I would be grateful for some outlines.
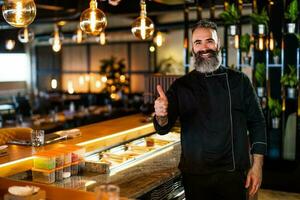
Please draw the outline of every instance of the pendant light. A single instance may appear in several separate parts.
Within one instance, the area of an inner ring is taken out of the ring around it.
[[[107,25],[107,20],[105,15],[101,10],[97,8],[97,1],[95,0],[91,0],[90,3],[90,8],[85,10],[81,15],[80,20],[80,26],[82,30],[83,31],[88,34],[94,35],[98,35],[104,30]]]
[[[33,41],[34,37],[34,31],[33,33],[32,29],[30,29],[27,27],[26,27],[22,29],[18,32],[18,40],[22,43],[28,43],[32,41]]]
[[[57,89],[58,83],[56,79],[54,78],[52,78],[51,83],[51,88],[53,89]]]
[[[106,43],[106,37],[105,32],[101,32],[99,37],[99,41],[101,45],[105,45]]]
[[[54,29],[53,38],[50,38],[50,43],[52,46],[53,51],[55,52],[59,52],[61,49],[62,42],[61,39],[62,41],[62,36],[60,35],[58,26],[55,23]]]
[[[146,5],[145,0],[141,0],[140,5],[141,8],[140,15],[137,19],[136,18],[132,25],[132,29],[131,30],[135,37],[136,37],[143,40],[150,38],[153,34],[154,32],[154,24],[151,19],[147,17],[146,9]]]
[[[6,50],[9,50],[10,51],[14,49],[15,45],[15,40],[9,39],[7,41],[6,39],[5,46]]]
[[[154,37],[154,42],[155,42],[157,47],[161,47],[164,41],[164,39],[162,34],[159,30],[156,34],[155,39]]]
[[[4,5],[3,3],[2,10],[3,16],[7,23],[8,23],[12,26],[17,27],[25,27],[32,23],[36,15],[36,6],[33,0],[4,0]]]
[[[76,41],[77,43],[81,43],[83,38],[82,37],[82,31],[80,27],[78,25],[76,33]]]

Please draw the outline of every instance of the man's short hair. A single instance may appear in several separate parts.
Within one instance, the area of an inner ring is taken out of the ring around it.
[[[211,21],[204,19],[205,20],[201,20],[196,24],[194,25],[192,29],[192,34],[196,29],[201,28],[209,28],[214,30],[217,31],[217,24]]]

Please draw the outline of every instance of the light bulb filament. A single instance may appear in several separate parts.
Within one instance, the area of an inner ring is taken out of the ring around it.
[[[16,2],[16,13],[15,18],[16,16],[16,22],[17,24],[21,24],[22,22],[22,13],[23,7],[21,2]]]
[[[146,23],[145,18],[141,18],[141,27],[140,28],[142,40],[143,39],[147,38],[146,37]]]
[[[91,25],[90,23],[91,31],[94,32],[96,28],[96,14],[94,10],[92,11],[91,11],[90,15]]]

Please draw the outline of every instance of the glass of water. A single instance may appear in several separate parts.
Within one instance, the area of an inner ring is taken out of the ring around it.
[[[98,186],[95,190],[96,194],[96,200],[119,200],[119,194],[120,190],[118,186],[110,184],[106,185],[102,185]]]
[[[45,135],[44,130],[32,130],[31,135],[31,142],[32,146],[35,146],[36,147],[44,145],[45,140],[44,142]]]

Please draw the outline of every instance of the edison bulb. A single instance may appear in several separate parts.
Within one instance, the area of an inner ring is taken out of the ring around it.
[[[146,12],[146,6],[145,1],[142,0],[140,5],[141,7],[140,17],[139,17],[133,22],[131,30],[135,37],[136,37],[143,40],[150,38],[153,35],[154,31],[154,25],[151,19],[147,17]]]
[[[35,18],[36,14],[36,6],[33,0],[5,0],[2,9],[3,16],[7,23],[8,23],[12,26],[17,27],[25,27],[32,23]]]
[[[15,45],[15,40],[9,39],[10,40],[6,40],[5,45],[6,50],[10,50],[9,51],[14,49]]]
[[[136,37],[143,40],[150,38],[153,34],[154,32],[154,25],[151,19],[147,17],[139,17],[133,22],[132,27],[132,29],[131,30],[135,37]]]
[[[49,41],[52,46],[52,50],[55,52],[59,52],[61,49],[62,44],[63,36],[59,31],[58,27],[55,24],[54,29],[53,37],[49,39]]]
[[[96,0],[91,0],[90,4],[90,8],[82,12],[80,19],[80,26],[82,30],[83,31],[88,34],[94,35],[98,35],[103,31],[107,24],[107,20],[105,15],[101,10],[97,8],[97,4]]]
[[[52,89],[56,89],[58,85],[57,81],[54,77],[51,81],[51,87]]]
[[[18,40],[22,43],[27,43],[33,41],[34,37],[34,32],[30,29],[26,27],[23,29],[21,29],[18,33]]]
[[[106,43],[106,37],[104,32],[101,32],[99,37],[99,41],[101,45],[105,45]]]

